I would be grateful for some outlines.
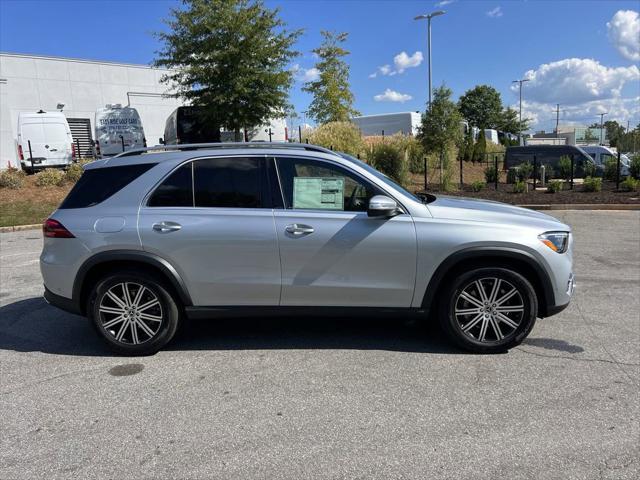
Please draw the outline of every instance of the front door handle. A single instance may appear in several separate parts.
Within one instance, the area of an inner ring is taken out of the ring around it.
[[[286,232],[296,236],[306,235],[309,234],[314,233],[314,228],[308,225],[300,224],[290,224],[285,227]]]
[[[167,233],[180,230],[182,227],[181,225],[175,222],[167,221],[163,221],[161,222],[155,223],[152,227],[154,231],[161,233]]]

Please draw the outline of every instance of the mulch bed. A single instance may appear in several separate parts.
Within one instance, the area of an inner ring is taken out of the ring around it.
[[[616,191],[614,182],[603,182],[602,192],[588,192],[582,191],[582,185],[576,184],[573,190],[565,190],[555,193],[549,193],[544,189],[539,188],[534,192],[529,184],[530,191],[526,193],[513,193],[513,185],[507,184],[498,184],[498,190],[494,190],[494,185],[489,185],[479,192],[473,192],[469,185],[465,185],[463,190],[458,190],[447,192],[440,192],[435,188],[426,189],[430,193],[440,193],[453,196],[471,197],[521,205],[571,204],[640,204],[640,192],[628,192]]]

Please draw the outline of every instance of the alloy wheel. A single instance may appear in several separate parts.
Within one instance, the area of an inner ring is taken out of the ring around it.
[[[103,295],[100,301],[99,308],[100,322],[104,330],[118,342],[127,344],[136,345],[144,343],[156,336],[162,326],[163,318],[162,306],[157,295],[147,287],[135,282],[123,282],[110,287]]]
[[[501,342],[514,335],[524,317],[525,307],[522,294],[513,284],[503,279],[492,277],[486,277],[474,281],[465,286],[457,296],[454,309],[455,318],[464,334],[476,341],[487,343]]]

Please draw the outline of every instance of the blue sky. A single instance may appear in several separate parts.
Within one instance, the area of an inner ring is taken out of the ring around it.
[[[453,90],[455,99],[477,84],[490,84],[499,90],[505,104],[517,105],[517,95],[511,84],[514,79],[526,77],[532,80],[524,86],[525,116],[534,119],[534,129],[552,128],[555,124],[555,103],[561,103],[561,123],[592,123],[599,112],[609,112],[608,118],[635,125],[640,121],[639,26],[638,1],[447,1],[267,1],[268,5],[281,7],[281,15],[291,28],[302,28],[305,32],[296,47],[303,53],[295,62],[298,66],[298,80],[290,95],[297,112],[306,110],[310,100],[300,89],[302,77],[313,76],[314,59],[309,52],[320,42],[320,29],[350,32],[347,47],[350,51],[351,81],[358,111],[367,114],[424,109],[427,96],[426,22],[413,21],[413,16],[439,9],[446,10],[446,15],[433,19],[433,85],[445,83]],[[162,20],[178,2],[161,0],[131,1],[64,1],[0,0],[0,50],[4,51],[149,64],[158,46],[151,32],[164,28]]]

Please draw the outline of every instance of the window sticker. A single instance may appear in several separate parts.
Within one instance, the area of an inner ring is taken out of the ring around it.
[[[344,177],[294,177],[293,209],[319,209],[344,210]]]

